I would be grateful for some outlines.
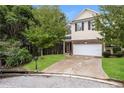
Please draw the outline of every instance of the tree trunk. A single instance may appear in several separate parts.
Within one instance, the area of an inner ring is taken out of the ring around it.
[[[43,50],[44,49],[40,48],[40,53],[42,57],[43,55]]]

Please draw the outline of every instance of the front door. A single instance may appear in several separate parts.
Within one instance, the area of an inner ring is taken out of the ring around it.
[[[65,53],[72,54],[72,43],[70,42],[65,42]]]

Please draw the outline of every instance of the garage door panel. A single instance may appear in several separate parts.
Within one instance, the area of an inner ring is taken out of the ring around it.
[[[83,44],[73,44],[73,54],[76,55],[82,55],[95,56],[102,56],[102,45],[100,44],[87,44],[89,45]]]

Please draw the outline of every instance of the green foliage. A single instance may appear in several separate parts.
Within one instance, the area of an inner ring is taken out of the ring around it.
[[[0,52],[6,60],[7,65],[8,67],[13,66],[17,66],[26,62],[30,61],[30,55],[28,51],[22,48],[28,45],[31,49],[32,50],[37,54],[37,50],[40,48],[47,48],[53,46],[58,43],[59,43],[64,40],[65,34],[67,30],[66,22],[66,18],[64,14],[65,13],[62,13],[58,6],[42,6],[38,8],[32,8],[32,6],[26,5],[18,5],[20,6],[14,5],[8,5],[4,6],[0,6]],[[30,44],[31,46],[31,47],[29,46]]]
[[[109,45],[115,45],[120,46],[124,45],[124,6],[115,6],[110,5],[106,6],[100,6],[100,15],[98,15],[95,19],[96,29],[99,31],[101,31],[101,36],[102,34],[104,38],[104,42]]]
[[[26,62],[30,62],[31,60],[31,55],[30,55],[28,50],[24,48],[19,48],[21,47],[21,43],[19,41],[12,39],[10,39],[6,41],[1,41],[0,44],[0,51],[1,57],[5,59],[6,65],[7,67],[16,66],[17,66]]]
[[[4,63],[6,59],[7,66],[15,66],[24,62],[28,61],[29,57],[28,55],[29,55],[27,51],[25,49],[21,49],[19,48],[23,47],[26,42],[29,42],[25,40],[27,39],[21,34],[26,30],[24,29],[28,29],[30,25],[31,26],[34,22],[35,24],[35,21],[33,17],[32,10],[33,9],[32,6],[27,5],[29,6],[22,5],[18,6],[14,5],[8,5],[4,6],[0,6],[0,54],[1,54],[0,58],[2,57],[4,60],[5,58]],[[27,54],[27,59],[26,56],[26,52]]]
[[[29,28],[32,30],[27,30],[24,34],[27,38],[32,44],[37,46],[38,47],[43,47],[44,48],[48,46],[51,46],[52,43],[50,39],[48,34],[44,32],[43,32],[41,27],[37,26],[38,27],[33,28],[35,27]]]
[[[109,51],[105,51],[104,53],[103,51],[103,56],[107,58],[111,56],[111,53]]]
[[[6,40],[0,41],[0,51],[6,52],[10,52],[13,48],[19,48],[21,45],[20,41],[18,41],[14,39],[10,39]]]
[[[33,21],[34,21],[32,11],[32,7],[30,6],[18,6],[14,5],[16,6],[0,6],[0,33],[2,37],[0,37],[0,38],[4,39],[2,38],[15,38],[19,39],[22,37],[20,36],[21,32],[25,31],[25,29],[29,27],[32,20]]]
[[[38,24],[39,25],[34,25],[28,29],[26,31],[24,34],[31,43],[39,47],[43,48],[47,48],[53,46],[54,46],[54,44],[58,43],[64,40],[65,34],[67,30],[66,25],[66,19],[64,14],[59,10],[58,6],[43,6],[38,8],[33,11],[34,18],[37,20]]]
[[[114,48],[113,46],[113,52],[116,53],[119,51],[121,51],[121,48],[119,46],[115,46]]]
[[[15,48],[11,51],[11,55],[8,56],[6,60],[6,65],[7,67],[11,67],[18,66],[27,62],[30,62],[31,60],[31,55],[30,55],[28,50],[24,48],[20,49],[19,48]]]
[[[121,51],[117,51],[114,55],[117,57],[122,57],[123,56],[123,52]]]

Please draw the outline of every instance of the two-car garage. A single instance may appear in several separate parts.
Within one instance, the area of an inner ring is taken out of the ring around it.
[[[79,55],[92,56],[102,56],[102,44],[73,44],[73,55]]]

